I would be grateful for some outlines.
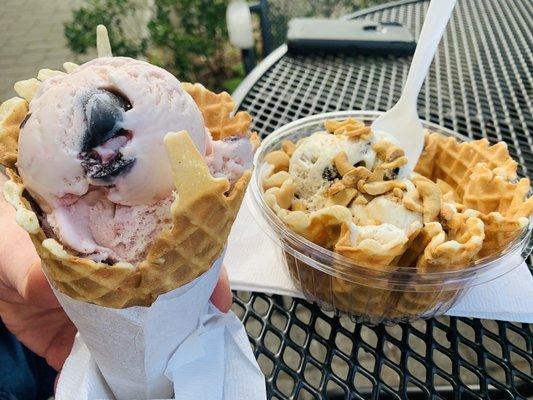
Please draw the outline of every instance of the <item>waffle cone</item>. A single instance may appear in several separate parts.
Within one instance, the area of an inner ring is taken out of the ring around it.
[[[476,217],[477,213],[469,212],[463,213],[453,212],[445,215],[448,219],[442,218],[446,229],[438,222],[427,223],[411,247],[402,257],[400,261],[400,265],[412,265],[413,261],[417,259],[416,268],[421,277],[430,272],[449,271],[466,268],[480,251],[484,237],[484,223]],[[399,316],[418,317],[431,314],[440,309],[446,308],[451,304],[451,300],[459,294],[457,290],[441,287],[435,287],[433,283],[430,290],[421,286],[414,285],[412,290],[398,293],[398,297],[394,312]]]
[[[172,169],[176,194],[171,209],[173,223],[171,229],[162,232],[149,248],[145,259],[135,266],[126,262],[120,262],[110,265],[75,255],[54,239],[48,238],[39,224],[37,215],[29,201],[23,195],[25,187],[14,169],[8,169],[9,179],[4,188],[5,197],[17,210],[16,214],[17,222],[28,231],[42,261],[43,269],[51,282],[63,293],[74,299],[112,308],[123,308],[133,306],[149,306],[160,295],[190,282],[208,270],[222,252],[252,173],[247,170],[231,188],[227,179],[212,177],[205,162],[187,133],[188,132],[168,133],[164,140]],[[12,138],[18,138],[20,122],[26,117],[15,113],[3,117],[2,128],[7,125],[6,121],[15,121],[10,135],[5,135],[5,128],[0,135],[0,160],[9,168],[9,160],[16,156],[16,146],[6,149]],[[217,107],[214,101],[206,109],[199,105],[205,120],[212,120],[212,114],[220,115],[227,112],[225,120],[231,127],[222,129],[228,136],[249,134],[249,125],[233,123],[233,119],[229,114],[227,101]],[[18,111],[28,104],[24,100],[8,103]]]
[[[19,128],[28,113],[28,105],[27,101],[21,98],[15,97],[0,104],[0,164],[9,167],[13,167],[16,162],[17,158]]]
[[[449,221],[443,222],[446,226],[446,232],[442,231],[433,237],[418,260],[416,265],[418,270],[422,273],[445,270],[450,271],[456,269],[462,269],[469,265],[480,250],[484,239],[484,223],[472,213],[464,212],[466,213],[455,213]]]
[[[466,209],[479,211],[478,217],[484,224],[485,237],[482,248],[476,257],[480,258],[500,252],[523,232],[528,223],[528,218],[533,212],[533,198],[527,198],[531,183],[527,177],[517,181],[517,164],[509,155],[506,145],[503,141],[491,146],[486,139],[460,143],[454,138],[433,133],[426,136],[425,148],[415,171],[433,180],[441,183],[441,187],[447,186],[447,196],[460,204]]]
[[[486,215],[480,215],[480,218],[483,222],[485,226],[485,239],[481,250],[478,255],[478,258],[482,258],[493,255],[498,254],[502,251],[521,234],[523,233],[528,224],[528,218],[522,217],[519,218],[503,216],[499,213],[490,213]]]
[[[348,226],[345,224],[342,226],[340,238],[335,247],[336,252],[354,261],[356,265],[372,268],[389,266],[395,259],[403,254],[410,245],[413,238],[418,235],[420,228],[420,224],[414,224],[405,239],[405,240],[391,247],[389,244],[384,245],[375,240],[363,240],[360,244],[354,245],[351,240],[351,232]]]
[[[173,226],[158,237],[149,249],[147,256],[137,267],[123,261],[112,265],[96,262],[90,259],[73,255],[54,239],[47,239],[41,227],[29,233],[43,262],[43,268],[51,281],[61,292],[77,300],[114,308],[123,308],[133,306],[148,306],[160,295],[190,282],[208,270],[214,261],[220,256],[241,203],[250,175],[248,170],[231,189],[227,180],[213,178],[186,131],[168,134],[165,143],[173,169],[174,181],[178,195],[172,205]],[[30,204],[22,197],[23,185],[11,171],[12,181],[4,188],[12,205],[18,197],[17,209],[32,213]]]
[[[341,310],[359,315],[363,315],[378,318],[389,316],[394,307],[396,296],[393,285],[389,281],[388,276],[396,270],[396,261],[411,245],[420,232],[420,224],[413,223],[404,241],[391,247],[372,240],[366,240],[356,246],[352,243],[350,230],[347,225],[342,225],[341,236],[335,248],[336,252],[354,261],[356,265],[366,267],[366,277],[351,273],[352,279],[348,280],[340,276],[334,276],[331,283],[335,306]]]
[[[498,212],[506,216],[518,218],[528,216],[533,210],[533,200],[524,201],[530,189],[529,179],[523,178],[514,183],[499,175],[482,162],[474,167],[469,182],[465,185],[463,198],[462,202],[466,208],[470,208],[478,211],[482,214],[488,214],[492,212]]]
[[[439,301],[440,291],[436,291],[430,292],[413,289],[413,291],[407,292],[397,292],[397,300],[394,309],[395,316],[410,317],[417,317],[422,315],[427,312],[431,312],[435,308]],[[425,225],[414,242],[401,257],[398,264],[403,267],[410,267],[416,264],[417,260],[423,257],[424,251],[434,239],[439,236],[438,242],[442,242],[445,234],[440,223],[436,222],[432,222]]]
[[[463,203],[466,207],[474,209],[480,212],[479,217],[485,225],[485,238],[479,257],[498,253],[523,232],[528,223],[528,217],[533,211],[533,198],[526,199],[530,186],[529,179],[523,178],[515,183],[509,181],[492,170],[485,164],[478,164],[474,169],[470,179],[465,188]]]
[[[252,119],[248,113],[244,112],[238,112],[233,116],[230,115],[234,109],[235,105],[230,95],[226,92],[216,94],[208,90],[201,84],[182,83],[183,89],[190,94],[203,113],[204,117],[204,122],[206,126],[215,140],[219,140],[236,134],[240,132],[247,132],[250,126]]]
[[[442,227],[440,223],[436,222],[429,222],[431,223],[426,223],[419,233],[416,238],[406,250],[398,259],[397,266],[404,267],[410,267],[416,264],[417,261],[429,244],[433,238],[435,236],[442,232]]]
[[[457,194],[460,203],[462,200],[465,187],[477,163],[484,163],[491,169],[498,168],[509,179],[516,179],[517,164],[509,155],[507,145],[503,142],[499,142],[491,146],[488,141],[484,139],[468,142],[460,142],[452,137],[447,137],[437,133],[432,133],[426,136],[424,150],[414,170],[435,182],[440,179],[447,183]]]
[[[314,243],[326,248],[332,248],[342,234],[342,227],[345,222],[350,221],[350,216],[346,209],[339,206],[331,206],[314,212],[309,215],[301,212],[292,212],[285,216],[284,220],[288,224],[298,233]]]

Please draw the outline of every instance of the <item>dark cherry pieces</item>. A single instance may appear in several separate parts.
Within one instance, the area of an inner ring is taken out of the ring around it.
[[[81,151],[79,157],[88,177],[106,182],[110,182],[119,175],[126,173],[132,168],[135,162],[135,158],[126,158],[119,152],[106,162],[103,161],[95,148],[118,136],[126,136],[129,140],[132,134],[122,128],[122,124],[124,117],[124,113],[132,108],[131,104],[127,98],[121,94],[115,91],[102,88],[98,88],[88,93],[84,103],[84,108],[87,125],[86,133],[81,146]]]

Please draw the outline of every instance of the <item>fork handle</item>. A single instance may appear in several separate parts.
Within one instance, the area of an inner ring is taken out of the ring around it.
[[[417,46],[414,54],[406,82],[400,100],[402,102],[408,102],[416,104],[419,93],[437,49],[440,41],[455,5],[456,0],[431,0],[429,6],[419,38]]]

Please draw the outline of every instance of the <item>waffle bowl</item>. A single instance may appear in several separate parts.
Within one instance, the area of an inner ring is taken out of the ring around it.
[[[530,254],[533,244],[531,233],[533,226],[530,219],[525,227],[501,248],[487,256],[480,252],[481,256],[466,265],[445,265],[438,269],[421,267],[417,268],[399,258],[388,264],[362,265],[338,251],[334,252],[308,240],[288,227],[269,206],[264,196],[262,174],[266,166],[265,156],[271,152],[280,149],[282,141],[287,140],[294,142],[315,132],[324,130],[324,120],[344,120],[351,117],[370,125],[381,113],[347,111],[316,115],[298,120],[282,127],[267,137],[255,157],[255,171],[251,181],[250,207],[257,222],[272,240],[282,248],[285,257],[287,272],[307,300],[318,303],[324,310],[337,312],[351,317],[355,320],[373,323],[396,323],[434,317],[445,313],[466,293],[473,287],[493,280],[508,273],[521,264]],[[465,142],[470,139],[437,125],[422,121],[424,129]]]

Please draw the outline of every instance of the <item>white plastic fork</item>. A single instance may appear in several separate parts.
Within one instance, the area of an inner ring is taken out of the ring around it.
[[[424,81],[454,7],[457,0],[431,0],[412,61],[406,82],[399,100],[391,109],[376,119],[372,125],[373,130],[386,132],[397,139],[400,145],[404,150],[409,161],[402,171],[404,176],[409,176],[417,162],[423,149],[424,139],[423,128],[418,116],[417,107],[417,99],[422,85]]]

